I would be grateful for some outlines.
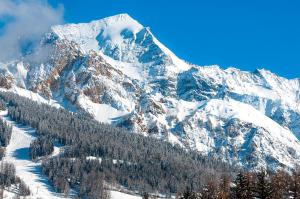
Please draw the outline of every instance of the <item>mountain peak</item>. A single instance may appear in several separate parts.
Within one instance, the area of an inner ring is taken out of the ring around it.
[[[144,27],[138,22],[138,21],[134,19],[126,13],[121,13],[123,14],[119,14],[104,18],[97,20],[92,21],[88,24],[93,24],[97,26],[97,25],[101,25],[105,24],[106,28],[110,27],[118,29],[122,28],[126,28],[130,29],[135,32],[138,31]]]
[[[122,35],[127,32],[134,34],[140,31],[143,27],[139,22],[135,20],[127,14],[120,14],[97,20],[92,21],[88,23],[71,24],[59,25],[52,27],[52,31],[60,38],[75,42],[80,45],[81,49],[85,52],[87,52],[91,50],[98,51],[100,50],[99,45],[100,42],[98,37],[101,35],[103,39],[114,41],[114,43],[119,43],[123,40]]]
[[[70,24],[55,26],[51,29],[59,38],[74,42],[79,46],[83,53],[87,53],[91,50],[101,53],[115,60],[127,63],[135,63],[135,65],[147,63],[152,63],[152,65],[168,65],[177,66],[170,69],[173,71],[185,70],[189,68],[188,64],[187,64],[181,60],[173,53],[156,39],[149,29],[150,28],[145,27],[127,14],[120,14],[97,20],[92,21],[89,23]]]
[[[107,17],[97,20],[95,21],[124,21],[122,22],[131,21],[137,21],[131,17],[131,16],[126,13],[122,13],[120,14],[119,14]]]
[[[29,94],[19,91],[19,87],[25,88],[27,92],[36,92],[52,100],[71,111],[86,112],[97,120],[130,129],[134,132],[159,138],[199,151],[204,155],[209,155],[249,168],[257,168],[264,167],[274,169],[285,166],[290,169],[300,161],[300,81],[289,80],[278,76],[264,69],[253,72],[242,71],[231,67],[225,70],[216,65],[202,67],[189,64],[180,59],[165,46],[158,41],[148,28],[143,26],[127,14],[120,14],[87,23],[61,25],[52,27],[51,38],[47,44],[54,49],[47,62],[37,63],[25,63],[18,66],[0,66],[3,71],[0,77],[0,87],[15,89],[16,93],[34,98]],[[45,47],[41,41],[41,48]]]

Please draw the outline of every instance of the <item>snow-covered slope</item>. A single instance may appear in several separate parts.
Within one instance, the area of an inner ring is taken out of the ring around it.
[[[35,138],[35,130],[29,127],[22,125],[18,124],[11,120],[7,115],[7,111],[0,111],[0,119],[2,119],[12,126],[12,134],[10,143],[6,149],[6,154],[2,161],[14,164],[16,171],[16,175],[20,177],[26,184],[29,188],[31,192],[29,197],[35,199],[40,198],[50,199],[55,199],[64,198],[63,194],[56,193],[45,175],[42,174],[41,161],[32,161],[29,156],[29,148],[30,144]],[[59,150],[56,146],[55,151]],[[14,198],[13,196],[6,198]]]
[[[47,52],[43,59],[32,61],[16,61],[12,63],[1,64],[0,86],[6,89],[10,89],[21,94],[34,92],[44,97],[46,101],[60,106],[75,112],[85,111],[94,116],[97,120],[130,129],[134,132],[166,140],[180,145],[189,149],[195,149],[206,155],[212,156],[252,169],[263,167],[274,169],[284,167],[291,168],[300,162],[300,79],[289,80],[265,70],[257,70],[253,72],[245,72],[234,68],[222,69],[217,66],[206,66],[202,67],[189,64],[179,58],[156,39],[148,27],[143,26],[126,14],[121,14],[87,23],[59,25],[54,27],[43,39],[37,55]]]
[[[293,165],[297,164],[300,158],[300,147],[298,139],[294,136],[292,132],[284,128],[266,116],[262,114],[252,106],[230,99],[226,100],[212,99],[207,101],[191,116],[186,118],[183,122],[179,123],[180,127],[178,131],[183,136],[182,141],[187,141],[189,145],[203,153],[211,156],[222,157],[223,160],[249,168],[259,168],[267,165],[274,170],[279,165]]]
[[[257,70],[253,72],[244,72],[234,68],[230,68],[226,70],[222,70],[218,66],[198,67],[196,66],[191,69],[183,73],[179,77],[180,85],[184,85],[178,89],[179,96],[188,101],[203,100],[211,98],[230,98],[248,104],[252,106],[284,127],[289,129],[294,133],[296,137],[300,138],[299,118],[300,108],[300,79],[295,79],[289,80],[278,76],[266,70]]]
[[[117,67],[122,68],[121,66],[125,63],[131,63],[138,66],[138,68],[132,69],[140,72],[147,71],[149,75],[162,75],[161,71],[163,66],[170,70],[170,72],[177,72],[189,68],[189,65],[184,62],[177,57],[154,37],[149,28],[143,26],[126,14],[122,14],[87,23],[62,25],[52,27],[53,31],[60,39],[64,39],[75,42],[85,54],[94,51],[108,57],[109,62]],[[123,72],[128,74],[132,76],[126,68],[124,68]],[[140,67],[144,66],[140,64],[145,64],[142,71]],[[162,67],[155,67],[158,65]]]

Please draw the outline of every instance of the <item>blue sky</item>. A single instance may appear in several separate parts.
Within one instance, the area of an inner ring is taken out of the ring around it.
[[[193,63],[200,65],[205,65],[218,64],[224,68],[232,66],[245,70],[252,71],[257,68],[266,68],[280,75],[290,78],[300,77],[300,0],[253,0],[249,1],[233,0],[115,0],[50,0],[51,5],[63,4],[65,11],[65,22],[84,22],[126,12],[145,26],[149,26],[157,38],[181,58]]]

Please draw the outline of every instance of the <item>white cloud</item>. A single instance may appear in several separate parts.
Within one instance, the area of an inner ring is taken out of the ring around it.
[[[0,61],[9,61],[13,59],[19,58],[23,54],[24,48],[29,47],[33,47],[39,40],[44,33],[48,31],[51,26],[57,24],[61,23],[63,18],[63,7],[61,6],[57,8],[52,7],[46,0],[0,0],[0,21],[4,24],[2,32],[0,36]]]

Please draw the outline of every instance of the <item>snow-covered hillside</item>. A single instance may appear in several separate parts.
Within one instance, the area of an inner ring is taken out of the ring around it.
[[[13,121],[6,115],[8,113],[5,111],[0,111],[0,118],[9,123],[8,124],[12,126],[12,134],[10,142],[6,149],[6,155],[2,161],[14,164],[16,171],[16,175],[20,177],[29,187],[30,191],[31,191],[30,198],[47,198],[56,199],[64,197],[63,194],[59,194],[55,192],[53,188],[50,184],[46,176],[42,175],[41,161],[32,161],[29,156],[29,149],[30,143],[36,138],[35,130],[29,127],[22,125],[18,124]],[[55,146],[55,153],[60,150]],[[10,196],[9,191],[6,195]],[[13,197],[4,197],[7,198],[14,198]]]
[[[32,128],[15,122],[7,115],[7,111],[0,111],[0,118],[7,122],[12,128],[12,134],[10,142],[6,149],[6,155],[0,162],[4,162],[13,164],[16,169],[16,175],[26,182],[31,192],[27,198],[36,199],[48,199],[71,198],[75,195],[72,189],[70,196],[66,197],[63,193],[59,193],[55,192],[53,187],[46,176],[42,172],[41,160],[32,160],[29,156],[29,148],[31,143],[36,137],[36,131]],[[126,193],[119,191],[114,190],[110,190],[110,198],[113,199],[140,199],[143,197],[130,193]],[[5,190],[3,195],[4,199],[10,199],[18,197],[13,189],[12,189]],[[55,146],[51,157],[58,155],[60,152],[60,146]]]
[[[1,64],[0,86],[5,89],[9,89],[21,94],[34,92],[43,97],[51,104],[55,104],[75,112],[86,111],[100,121],[127,128],[137,133],[169,141],[190,149],[195,149],[206,155],[212,156],[252,169],[263,167],[274,169],[284,167],[291,168],[300,162],[300,79],[289,80],[265,70],[257,70],[253,72],[245,72],[234,68],[222,69],[217,66],[197,66],[189,64],[179,58],[155,38],[151,31],[126,14],[121,14],[87,23],[54,26],[41,42],[40,53],[47,51],[47,57],[41,60],[29,61],[19,61]]]

